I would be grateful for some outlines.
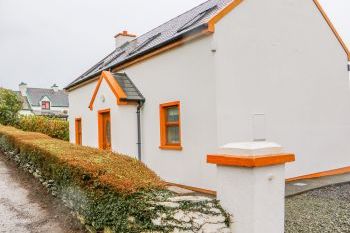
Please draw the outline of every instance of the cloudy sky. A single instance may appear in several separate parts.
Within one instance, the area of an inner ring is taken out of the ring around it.
[[[114,48],[114,41],[113,37],[116,33],[126,29],[131,32],[139,35],[157,26],[163,22],[199,4],[205,0],[136,0],[130,1],[112,0],[0,0],[0,86],[15,89],[21,81],[27,82],[29,86],[42,87],[48,87],[55,83],[63,87],[95,63]],[[350,0],[321,0],[322,4],[349,47],[350,47]]]

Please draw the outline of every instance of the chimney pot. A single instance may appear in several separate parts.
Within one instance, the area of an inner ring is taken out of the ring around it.
[[[126,30],[123,31],[119,33],[114,36],[115,40],[116,48],[120,47],[121,46],[127,42],[129,42],[135,39],[136,37],[136,35],[130,33]]]
[[[59,87],[55,84],[51,87],[54,91],[54,92],[58,92],[59,91]]]

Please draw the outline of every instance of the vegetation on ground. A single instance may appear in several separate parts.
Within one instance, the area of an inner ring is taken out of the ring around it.
[[[22,108],[22,101],[16,93],[8,89],[0,88],[0,124],[13,126],[17,128],[21,129],[25,131],[38,132],[45,134],[51,137],[56,138],[67,141],[69,141],[69,122],[58,118],[43,116],[38,116],[34,115],[24,116],[19,115],[19,112]]]
[[[30,116],[20,116],[16,122],[18,123],[14,125],[14,126],[25,131],[35,132],[39,132],[47,135],[51,137],[67,141],[69,141],[69,122],[65,120],[50,117],[42,116],[28,115]]]
[[[230,224],[230,217],[215,199],[200,198],[196,201],[181,200],[174,200],[177,198],[175,194],[165,189],[164,182],[152,171],[139,161],[128,156],[77,145],[50,137],[40,133],[22,131],[13,127],[0,125],[0,149],[16,161],[19,166],[33,174],[56,196],[60,198],[75,213],[77,218],[92,232],[140,232],[172,232],[179,231],[198,232],[208,225],[206,221],[219,227],[218,229],[227,229]]]
[[[21,109],[22,107],[22,103],[18,96],[13,91],[2,88],[0,88],[0,124],[7,125],[14,125],[17,123],[18,117],[18,113]]]
[[[19,154],[21,163],[26,164],[32,164],[45,180],[53,180],[57,189],[57,196],[65,200],[71,209],[81,217],[86,225],[98,230],[103,230],[106,226],[114,232],[141,232],[140,229],[148,229],[154,227],[151,220],[156,214],[154,210],[149,209],[148,200],[150,194],[163,189],[163,183],[156,174],[139,161],[127,156],[114,153],[76,145],[60,140],[51,138],[41,133],[25,132],[13,127],[0,125],[0,148],[5,151],[14,151]]]
[[[18,148],[22,155],[33,161],[40,166],[43,172],[53,176],[61,174],[55,174],[58,170],[65,173],[69,172],[75,183],[91,189],[98,187],[108,187],[120,193],[133,193],[141,190],[159,188],[163,187],[163,183],[155,173],[149,169],[142,163],[135,159],[128,156],[115,153],[77,145],[50,137],[41,133],[27,132],[11,127],[0,125],[0,135],[5,136],[7,141],[14,147]]]

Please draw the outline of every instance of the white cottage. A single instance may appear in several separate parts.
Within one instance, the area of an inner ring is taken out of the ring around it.
[[[66,87],[69,93],[71,142],[115,151],[139,158],[168,182],[206,190],[215,190],[215,166],[206,163],[206,154],[217,152],[220,146],[231,142],[268,140],[278,142],[297,155],[297,161],[287,167],[287,178],[329,171],[350,166],[350,97],[348,65],[350,53],[327,17],[317,0],[298,1],[294,0],[209,0],[139,37],[123,32],[116,36],[117,48],[94,66]]]
[[[68,94],[63,90],[59,89],[59,87],[55,84],[50,88],[37,88],[29,87],[26,83],[22,82],[19,85],[19,91],[15,91],[21,99],[23,103],[22,108],[19,114],[24,115],[36,115],[53,116],[67,119],[69,111],[69,107]]]

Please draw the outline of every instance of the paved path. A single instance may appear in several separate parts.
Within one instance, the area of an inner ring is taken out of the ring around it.
[[[0,154],[0,233],[48,233],[62,233],[71,232],[69,228],[66,227],[64,221],[61,220],[60,214],[56,213],[51,209],[57,209],[54,203],[56,201],[50,199],[51,198],[43,189],[39,195],[41,185],[33,178],[25,174],[20,174],[21,172],[12,164],[5,160],[4,155]],[[67,213],[68,222],[72,222],[70,218]]]
[[[299,194],[316,189],[323,187],[329,186],[330,185],[337,184],[350,183],[350,173],[346,173],[344,174],[336,175],[317,178],[300,180],[292,182],[288,182],[286,185],[286,195],[287,197]]]

